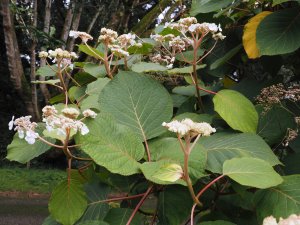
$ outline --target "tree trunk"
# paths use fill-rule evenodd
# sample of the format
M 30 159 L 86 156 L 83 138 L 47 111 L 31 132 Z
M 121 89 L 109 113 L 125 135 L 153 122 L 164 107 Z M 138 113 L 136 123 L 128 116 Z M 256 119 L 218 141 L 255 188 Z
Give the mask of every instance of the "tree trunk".
M 33 35 L 31 35 L 32 44 L 30 50 L 30 79 L 31 81 L 35 81 L 36 77 L 36 72 L 35 74 L 36 68 L 36 52 L 37 41 L 35 36 Z M 34 109 L 35 113 L 34 114 L 34 120 L 40 120 L 40 116 L 37 98 L 37 91 L 36 84 L 31 84 L 31 90 L 32 102 Z M 37 0 L 34 0 L 33 3 L 33 15 L 32 25 L 35 29 L 37 26 Z
M 87 30 L 85 31 L 88 33 L 90 33 L 95 24 L 96 21 L 100 14 L 100 13 L 104 7 L 105 6 L 102 6 L 98 8 L 97 12 L 94 16 L 90 24 L 89 25 Z
M 30 87 L 27 82 L 25 78 L 21 60 L 20 55 L 18 44 L 11 12 L 9 5 L 9 0 L 1 0 L 0 2 L 2 10 L 1 11 L 3 19 L 3 24 L 5 43 L 7 59 L 8 63 L 8 67 L 10 74 L 10 79 L 15 90 L 18 94 L 25 104 L 26 109 L 28 114 L 34 115 L 34 110 L 33 105 L 31 99 Z
M 160 0 L 158 4 L 149 12 L 140 20 L 141 21 L 132 28 L 133 32 L 140 36 L 146 31 L 153 22 L 164 10 L 164 9 L 172 4 L 172 0 Z
M 51 11 L 52 0 L 45 0 L 45 9 L 44 16 L 45 14 L 44 21 L 43 32 L 49 34 L 50 29 Z M 48 103 L 51 96 L 48 89 L 46 84 L 40 84 L 40 88 L 45 100 L 46 104 Z M 40 63 L 40 67 L 46 66 L 46 62 L 43 60 L 41 60 Z M 44 76 L 40 76 L 39 79 L 40 81 L 44 81 L 45 79 L 45 77 Z M 45 49 L 41 48 L 43 49 L 41 50 L 47 50 Z
M 79 4 L 77 12 L 78 13 L 74 14 L 72 23 L 71 30 L 73 30 L 77 31 L 79 26 L 81 16 L 83 9 L 83 3 L 80 3 L 80 6 Z M 70 38 L 67 45 L 67 50 L 69 51 L 73 51 L 75 39 L 74 38 Z
M 72 23 L 73 15 L 74 14 L 73 9 L 75 8 L 75 4 L 74 2 L 70 0 L 69 7 L 67 11 L 62 32 L 61 34 L 61 38 L 60 39 L 64 42 L 66 43 L 69 35 L 70 29 Z

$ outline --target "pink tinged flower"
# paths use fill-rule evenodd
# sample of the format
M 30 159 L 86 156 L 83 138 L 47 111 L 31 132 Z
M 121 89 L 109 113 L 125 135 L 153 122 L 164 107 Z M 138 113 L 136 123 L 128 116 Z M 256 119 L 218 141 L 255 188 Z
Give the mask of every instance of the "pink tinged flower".
M 9 130 L 12 130 L 14 125 L 14 118 L 16 117 L 12 116 L 12 120 L 8 123 Z

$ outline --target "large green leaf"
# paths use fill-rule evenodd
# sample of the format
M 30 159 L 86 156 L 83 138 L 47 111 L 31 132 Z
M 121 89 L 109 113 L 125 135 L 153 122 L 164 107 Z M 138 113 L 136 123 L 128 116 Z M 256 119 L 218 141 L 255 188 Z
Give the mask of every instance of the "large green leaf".
M 174 184 L 174 183 L 183 185 L 187 185 L 186 184 L 183 180 L 179 180 L 174 182 L 166 181 L 159 179 L 156 177 L 157 173 L 158 172 L 162 170 L 160 169 L 172 163 L 172 160 L 158 160 L 160 161 L 150 162 L 144 162 L 140 167 L 146 179 L 151 181 L 152 182 L 163 185 Z
M 288 176 L 283 177 L 284 181 L 283 183 L 275 187 L 270 188 L 266 190 L 261 190 L 255 193 L 254 200 L 256 207 L 256 212 L 259 219 L 261 221 L 266 217 L 272 215 L 278 219 L 281 217 L 286 218 L 292 214 L 300 214 L 300 174 Z
M 83 69 L 84 71 L 97 78 L 101 77 L 105 77 L 107 73 L 104 66 L 102 65 L 91 63 L 85 63 Z
M 167 71 L 169 75 L 170 74 L 191 74 L 193 71 L 193 66 L 186 66 L 188 67 L 177 68 L 171 69 Z M 206 67 L 206 64 L 200 64 L 202 65 L 197 65 L 196 68 L 196 70 L 201 69 Z
M 84 188 L 87 194 L 88 204 L 88 206 L 82 217 L 81 217 L 79 222 L 82 222 L 92 220 L 103 220 L 109 210 L 109 205 L 100 201 L 107 199 L 108 194 L 110 190 L 110 189 L 107 185 L 100 183 L 89 183 L 84 186 Z
M 85 53 L 86 54 L 95 58 L 98 59 L 104 56 L 104 54 L 97 49 L 90 46 L 89 47 L 84 44 L 80 44 L 79 46 L 78 44 L 78 47 L 80 51 Z
M 87 135 L 78 137 L 77 141 L 81 146 L 82 150 L 86 153 L 98 164 L 108 169 L 109 171 L 123 175 L 130 175 L 139 172 L 139 165 L 138 161 L 143 158 L 144 152 L 144 148 L 137 135 L 133 132 L 127 127 L 120 125 L 115 122 L 111 116 L 103 114 L 99 114 L 94 120 L 87 120 L 86 123 L 90 131 Z
M 89 221 L 84 221 L 77 224 L 78 225 L 109 225 L 109 224 L 103 221 L 97 220 L 87 220 Z
M 44 220 L 42 225 L 62 225 L 56 221 L 50 216 L 49 216 Z
M 230 0 L 193 0 L 190 12 L 190 15 L 194 16 L 200 13 L 207 13 L 219 10 L 227 6 L 233 2 Z
M 141 62 L 139 63 L 133 64 L 132 69 L 131 67 L 132 71 L 140 73 L 145 72 L 162 71 L 166 71 L 167 69 L 166 67 L 161 65 L 157 63 L 145 62 Z
M 70 178 L 70 182 L 66 181 L 63 182 L 54 189 L 49 202 L 49 210 L 53 218 L 64 225 L 72 225 L 81 217 L 85 210 L 87 206 L 87 201 L 85 191 L 84 193 L 82 184 L 78 181 L 71 179 Z
M 36 71 L 36 75 L 39 75 L 45 77 L 52 76 L 56 76 L 56 72 L 54 72 L 58 70 L 58 69 L 56 65 L 51 65 L 53 66 L 45 66 L 41 67 Z
M 298 7 L 291 8 L 277 11 L 267 16 L 262 20 L 257 29 L 256 36 L 257 45 L 261 55 L 273 55 L 284 54 L 296 51 L 300 46 L 300 8 Z
M 11 161 L 16 161 L 20 163 L 25 163 L 42 154 L 50 149 L 52 147 L 37 139 L 36 138 L 36 142 L 32 145 L 27 143 L 24 139 L 20 139 L 17 133 L 14 136 L 12 143 L 8 145 L 7 150 L 8 152 L 6 158 Z M 55 143 L 55 140 L 50 138 L 44 138 L 51 143 Z M 41 133 L 42 132 L 38 132 L 42 129 L 38 129 L 37 132 Z
M 287 128 L 291 128 L 292 130 L 296 126 L 293 114 L 282 107 L 274 106 L 269 111 L 262 115 L 261 116 L 259 120 L 258 129 L 257 133 L 262 137 L 263 137 L 266 142 L 271 145 L 278 143 L 280 143 L 285 136 L 287 132 Z
M 215 61 L 210 65 L 210 69 L 213 70 L 221 66 L 231 59 L 234 56 L 239 52 L 242 47 L 242 44 L 239 44 L 239 45 L 233 48 L 229 51 L 223 56 Z
M 193 202 L 189 192 L 188 192 L 186 187 L 174 186 L 168 186 L 159 194 L 158 211 L 159 225 L 177 225 L 181 224 L 188 219 L 190 215 L 190 211 L 193 204 Z
M 177 138 L 168 137 L 154 140 L 149 142 L 149 146 L 151 153 L 152 160 L 157 161 L 163 161 L 168 160 L 169 162 L 178 163 L 183 167 L 184 165 L 184 156 Z M 204 148 L 200 145 L 196 144 L 190 155 L 189 160 L 189 174 L 192 180 L 196 180 L 206 175 L 204 171 L 206 163 L 207 158 L 207 154 Z
M 257 135 L 251 134 L 244 134 L 222 133 L 217 133 L 209 137 L 204 137 L 200 139 L 199 143 L 204 147 L 208 154 L 207 169 L 213 172 L 220 173 L 222 172 L 222 165 L 226 160 L 238 157 L 252 157 L 262 159 L 268 162 L 272 166 L 280 164 L 280 162 L 269 146 L 265 143 L 263 139 Z
M 273 7 L 276 5 L 281 4 L 287 2 L 298 2 L 300 5 L 300 0 L 273 0 L 272 3 L 273 1 L 272 6 Z
M 126 208 L 112 208 L 110 210 L 105 218 L 105 221 L 112 225 L 126 225 L 133 211 L 132 209 Z M 143 219 L 141 214 L 137 213 L 136 213 L 130 225 L 139 225 L 143 224 Z
M 225 161 L 223 165 L 223 174 L 229 176 L 230 178 L 243 185 L 248 186 L 259 188 L 263 189 L 271 187 L 276 186 L 283 182 L 283 180 L 279 174 L 275 172 L 271 165 L 267 162 L 261 159 L 244 157 L 242 158 L 235 158 Z
M 244 96 L 237 91 L 229 90 L 221 90 L 215 95 L 213 99 L 215 110 L 228 124 L 232 128 L 243 132 L 256 133 L 258 122 L 258 115 L 253 104 Z
M 89 95 L 99 95 L 102 90 L 105 86 L 110 80 L 109 78 L 98 78 L 97 80 L 87 85 L 86 94 Z
M 200 114 L 187 112 L 185 113 L 184 113 L 177 115 L 172 119 L 175 120 L 182 120 L 188 118 L 194 121 L 195 122 L 200 122 L 198 123 L 203 122 L 212 123 L 212 115 L 206 114 Z
M 169 121 L 172 115 L 172 100 L 168 92 L 156 81 L 144 75 L 133 72 L 128 72 L 122 71 L 113 80 L 106 85 L 99 98 L 101 110 L 112 114 L 116 118 L 118 122 L 127 126 L 140 136 L 140 140 L 146 140 L 157 136 L 163 133 L 166 130 L 160 125 L 165 121 Z

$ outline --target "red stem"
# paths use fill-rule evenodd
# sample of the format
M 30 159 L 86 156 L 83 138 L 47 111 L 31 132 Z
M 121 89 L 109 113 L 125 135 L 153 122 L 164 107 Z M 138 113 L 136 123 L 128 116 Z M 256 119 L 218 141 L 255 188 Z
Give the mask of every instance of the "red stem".
M 211 186 L 219 180 L 225 176 L 224 174 L 216 178 L 208 184 L 202 189 L 200 191 L 197 195 L 198 196 L 196 196 L 198 200 L 202 194 Z M 196 208 L 197 204 L 194 204 L 191 211 L 191 215 L 190 224 L 192 225 L 194 224 L 193 220 L 195 208 Z
M 93 202 L 88 205 L 91 205 L 101 203 L 111 202 L 116 201 L 125 200 L 137 198 L 142 197 L 146 194 L 146 192 L 144 193 L 131 196 L 121 197 L 109 199 L 99 201 Z
M 216 95 L 218 93 L 205 89 L 198 86 L 196 86 L 198 89 L 208 93 Z
M 144 194 L 144 195 L 140 201 L 135 208 L 128 221 L 126 224 L 126 225 L 130 225 L 130 224 L 132 221 L 134 217 L 138 210 L 144 202 L 147 197 L 151 191 L 153 187 L 153 185 L 151 185 Z

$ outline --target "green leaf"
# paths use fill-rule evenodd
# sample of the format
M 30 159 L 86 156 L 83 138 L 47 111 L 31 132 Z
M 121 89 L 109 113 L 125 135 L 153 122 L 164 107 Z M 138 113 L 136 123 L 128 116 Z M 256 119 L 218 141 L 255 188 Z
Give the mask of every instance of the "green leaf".
M 274 106 L 263 115 L 262 114 L 259 120 L 258 131 L 257 133 L 269 144 L 272 145 L 278 143 L 280 143 L 285 136 L 288 128 L 294 129 L 296 126 L 294 116 L 292 113 L 281 107 L 275 106 Z
M 116 118 L 118 122 L 127 126 L 140 136 L 140 140 L 146 140 L 158 136 L 166 130 L 160 125 L 165 121 L 169 121 L 172 115 L 173 108 L 172 107 L 172 100 L 166 89 L 156 81 L 144 75 L 132 72 L 128 72 L 122 71 L 108 84 L 104 88 L 101 93 L 99 101 L 100 101 L 100 107 L 102 111 L 110 113 Z
M 89 95 L 97 95 L 97 97 L 110 80 L 109 78 L 98 78 L 97 80 L 87 85 L 86 94 Z
M 68 91 L 69 98 L 71 102 L 75 102 L 73 101 L 80 99 L 83 95 L 84 97 L 86 87 L 82 87 L 72 86 Z
M 131 66 L 132 71 L 139 73 L 145 72 L 162 71 L 166 71 L 167 69 L 166 67 L 161 65 L 157 63 L 145 62 L 141 62 L 139 63 L 133 64 L 132 68 Z
M 234 56 L 239 52 L 242 47 L 242 44 L 239 44 L 239 45 L 235 47 L 229 51 L 223 56 L 215 61 L 210 65 L 210 69 L 212 70 L 217 68 L 221 66 L 226 63 Z
M 300 175 L 298 174 L 296 175 L 287 176 L 283 177 L 283 183 L 275 187 L 270 188 L 266 190 L 261 190 L 255 193 L 254 200 L 256 207 L 256 212 L 260 222 L 266 217 L 272 215 L 278 219 L 281 217 L 286 218 L 292 214 L 300 214 Z
M 36 71 L 36 75 L 45 76 L 43 77 L 52 76 L 56 76 L 56 72 L 54 72 L 58 70 L 56 69 L 58 69 L 56 65 L 51 65 L 53 66 L 45 66 L 41 67 Z
M 172 91 L 173 93 L 187 96 L 195 96 L 196 94 L 196 90 L 195 85 L 190 85 L 186 86 L 179 86 L 175 87 Z M 205 96 L 210 94 L 204 91 L 200 90 L 199 93 L 200 91 L 200 96 Z M 206 87 L 202 87 L 205 88 L 207 90 L 211 90 L 215 88 L 212 86 L 208 86 Z
M 170 74 L 189 74 L 193 72 L 193 66 L 186 66 L 188 67 L 177 68 L 171 69 L 167 71 L 169 75 Z M 202 65 L 197 65 L 196 68 L 196 70 L 201 69 L 206 67 L 206 64 L 200 64 Z
M 256 133 L 258 122 L 258 115 L 253 104 L 245 97 L 237 91 L 229 90 L 221 90 L 215 95 L 213 99 L 215 110 L 228 124 L 232 128 L 243 132 Z
M 273 0 L 272 7 L 277 6 L 275 5 L 281 4 L 287 2 L 298 2 L 300 5 L 300 0 Z
M 183 175 L 183 170 L 181 166 L 177 164 L 174 163 L 170 164 L 171 163 L 167 164 L 158 168 L 155 175 L 153 177 L 163 181 L 172 182 L 174 182 L 180 179 Z
M 44 220 L 42 225 L 62 225 L 56 221 L 50 216 L 49 216 Z
M 170 164 L 171 163 L 179 163 L 183 168 L 184 164 L 184 156 L 177 138 L 168 137 L 154 140 L 149 142 L 149 147 L 151 152 L 151 156 L 152 160 L 157 161 L 164 161 L 168 160 Z M 206 175 L 204 170 L 205 168 L 207 157 L 205 149 L 201 145 L 196 144 L 190 155 L 189 160 L 189 174 L 192 180 L 196 180 Z
M 279 174 L 275 172 L 271 165 L 265 161 L 260 159 L 254 158 L 242 157 L 244 158 L 235 158 L 225 161 L 223 165 L 223 174 L 228 176 L 235 181 L 242 185 L 254 187 L 263 189 L 271 187 L 276 186 L 283 182 L 283 180 Z
M 98 116 L 94 119 L 87 120 L 86 123 L 90 131 L 87 135 L 83 136 L 79 136 L 76 142 L 81 145 L 82 150 L 86 153 L 98 164 L 108 169 L 109 171 L 123 175 L 130 175 L 139 172 L 139 165 L 138 161 L 143 158 L 144 152 L 144 148 L 137 135 L 131 131 L 128 127 L 122 126 L 116 123 L 111 116 L 103 114 L 98 114 Z
M 81 52 L 85 52 L 84 53 L 97 59 L 99 59 L 99 58 L 104 56 L 102 52 L 99 51 L 99 50 L 89 46 L 90 47 L 85 46 L 87 45 L 82 44 L 78 45 L 78 47 Z
M 80 108 L 83 110 L 92 108 L 94 109 L 98 109 L 100 112 L 100 108 L 98 100 L 100 94 L 102 90 L 105 86 L 110 80 L 109 78 L 98 78 L 97 80 L 87 85 L 86 91 L 85 92 L 88 96 L 80 102 Z
M 7 150 L 8 152 L 6 158 L 11 161 L 16 161 L 20 163 L 25 163 L 42 154 L 49 150 L 52 147 L 37 139 L 36 138 L 36 142 L 32 145 L 27 143 L 24 139 L 20 139 L 18 135 L 18 133 L 17 132 L 14 136 L 13 141 L 8 145 Z M 51 143 L 55 143 L 54 139 L 47 138 L 45 139 Z M 40 130 L 43 130 L 38 128 L 37 132 L 40 133 Z
M 163 191 L 159 193 L 158 208 L 158 212 L 159 224 L 164 225 L 177 225 L 181 224 L 188 219 L 190 215 L 190 211 L 193 204 L 190 194 L 187 190 L 187 188 L 185 187 L 176 186 L 172 185 L 173 186 L 167 186 Z
M 232 3 L 232 1 L 230 0 L 193 0 L 190 12 L 191 17 L 192 16 L 194 16 L 200 13 L 207 13 L 217 11 L 228 6 L 228 5 Z
M 96 95 L 92 95 L 90 96 L 89 96 L 84 99 L 80 102 L 80 108 L 81 110 L 92 109 L 96 109 L 100 111 L 100 108 L 98 100 L 99 97 Z
M 109 210 L 109 205 L 100 201 L 107 199 L 108 193 L 110 192 L 110 188 L 106 185 L 98 182 L 93 182 L 95 183 L 90 183 L 85 185 L 84 188 L 87 194 L 88 204 L 88 206 L 82 217 L 80 218 L 79 222 L 82 222 L 90 220 L 95 220 L 100 221 L 98 220 L 103 220 L 107 214 Z
M 83 69 L 83 70 L 91 75 L 96 78 L 103 77 L 105 77 L 107 73 L 106 72 L 105 67 L 102 65 L 91 63 L 85 63 Z
M 146 179 L 157 184 L 165 185 L 177 183 L 177 184 L 186 185 L 186 183 L 182 180 L 180 180 L 173 182 L 166 180 L 164 180 L 160 179 L 156 176 L 158 171 L 162 168 L 168 165 L 173 161 L 171 160 L 158 160 L 160 161 L 150 162 L 144 162 L 140 167 Z
M 75 180 L 71 179 L 69 185 L 67 180 L 63 182 L 54 189 L 49 202 L 49 210 L 53 218 L 64 225 L 72 225 L 81 217 L 85 210 L 87 206 L 86 194 L 83 190 L 83 187 L 81 183 Z
M 267 16 L 262 20 L 257 29 L 256 38 L 257 44 L 261 55 L 273 55 L 284 54 L 296 51 L 300 46 L 300 7 L 295 7 L 277 11 Z
M 227 221 L 221 220 L 218 220 L 214 221 L 207 221 L 199 223 L 198 225 L 235 225 L 237 224 Z
M 133 212 L 133 210 L 128 208 L 112 208 L 108 213 L 105 219 L 105 221 L 112 225 L 126 225 L 130 217 Z M 136 213 L 130 225 L 139 225 L 143 224 L 143 219 L 141 215 L 142 214 Z
M 183 62 L 187 61 L 192 62 L 194 58 L 194 51 L 192 50 L 188 51 L 187 51 L 180 53 L 178 53 L 175 58 L 180 61 L 185 61 Z M 205 50 L 204 49 L 198 48 L 197 55 L 197 59 L 204 54 Z
M 212 116 L 208 114 L 200 114 L 187 112 L 185 113 L 184 113 L 177 115 L 172 119 L 175 120 L 182 120 L 188 118 L 194 121 L 195 122 L 206 122 L 211 124 L 212 122 Z
M 131 46 L 129 47 L 127 51 L 131 54 L 140 54 L 145 55 L 151 53 L 152 49 L 153 49 L 153 45 L 152 44 L 143 42 L 141 47 L 135 46 L 137 45 Z
M 264 142 L 262 138 L 257 135 L 251 134 L 244 134 L 222 133 L 217 133 L 209 137 L 202 137 L 199 143 L 202 145 L 207 152 L 208 155 L 207 168 L 209 170 L 216 173 L 221 173 L 223 164 L 226 160 L 238 157 L 250 157 L 262 159 L 268 162 L 272 166 L 279 164 L 281 164 L 276 155 L 272 151 L 270 147 Z
M 109 224 L 103 221 L 95 220 L 86 220 L 88 221 L 84 221 L 77 224 L 75 225 L 109 225 Z

